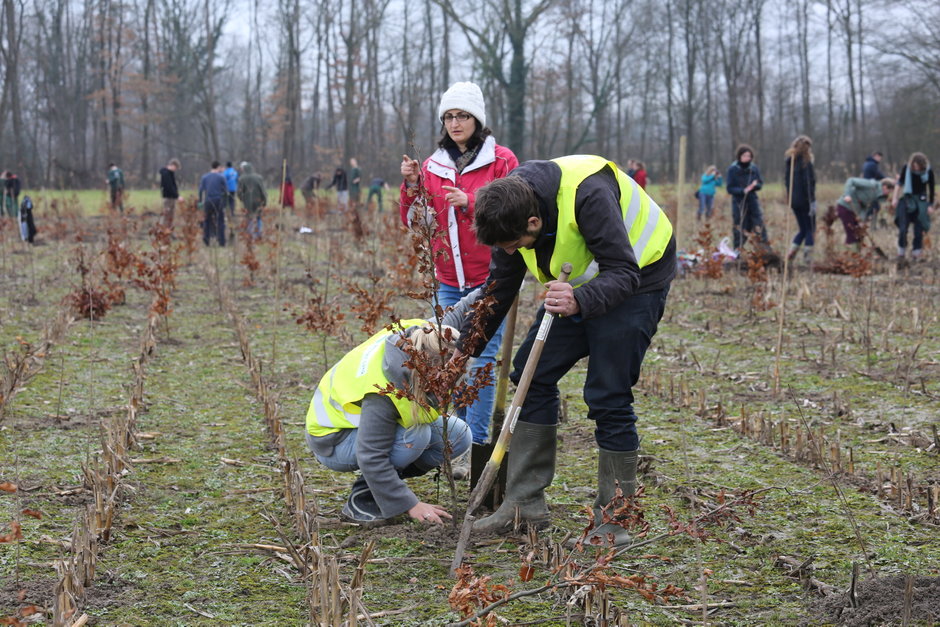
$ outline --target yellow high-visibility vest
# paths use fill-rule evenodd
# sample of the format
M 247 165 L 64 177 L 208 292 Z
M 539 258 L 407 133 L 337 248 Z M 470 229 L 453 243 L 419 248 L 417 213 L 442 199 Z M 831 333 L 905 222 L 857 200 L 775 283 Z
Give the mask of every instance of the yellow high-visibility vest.
M 306 414 L 306 426 L 308 433 L 314 436 L 323 436 L 340 430 L 358 428 L 361 412 L 361 402 L 366 394 L 377 392 L 376 385 L 384 389 L 389 381 L 382 368 L 387 338 L 391 335 L 413 326 L 426 324 L 426 320 L 421 319 L 401 320 L 392 331 L 383 329 L 348 353 L 324 375 L 317 387 Z M 398 423 L 407 428 L 417 423 L 432 423 L 440 416 L 439 412 L 418 407 L 418 416 L 416 421 L 412 409 L 414 403 L 406 398 L 398 398 L 393 393 L 387 396 L 393 403 L 399 414 Z
M 587 246 L 578 226 L 575 215 L 575 200 L 578 187 L 587 178 L 609 165 L 616 174 L 619 186 L 623 223 L 640 269 L 662 258 L 672 236 L 673 228 L 664 212 L 640 186 L 617 167 L 615 163 L 598 156 L 588 155 L 574 155 L 554 159 L 562 171 L 557 199 L 558 219 L 555 246 L 548 266 L 552 276 L 548 276 L 538 268 L 534 249 L 519 249 L 529 269 L 543 284 L 559 276 L 563 263 L 570 262 L 573 268 L 569 282 L 576 287 L 592 280 L 599 273 L 599 266 Z

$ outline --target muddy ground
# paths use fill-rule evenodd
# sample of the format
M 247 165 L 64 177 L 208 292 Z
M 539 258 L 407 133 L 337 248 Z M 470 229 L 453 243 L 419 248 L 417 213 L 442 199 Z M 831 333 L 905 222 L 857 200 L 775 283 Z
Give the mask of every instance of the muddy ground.
M 901 624 L 909 604 L 911 625 L 936 622 L 940 557 L 940 515 L 930 489 L 940 484 L 940 455 L 935 433 L 940 413 L 940 284 L 936 251 L 907 269 L 874 259 L 871 273 L 857 278 L 793 268 L 783 297 L 782 276 L 772 271 L 761 296 L 746 274 L 728 269 L 717 279 L 686 274 L 675 281 L 636 396 L 643 455 L 643 507 L 651 540 L 725 502 L 757 491 L 752 508 L 743 504 L 701 534 L 671 534 L 613 560 L 603 573 L 679 587 L 683 593 L 652 603 L 634 590 L 610 585 L 604 600 L 564 589 L 519 598 L 497 609 L 501 624 L 600 624 L 602 614 L 615 624 L 702 622 L 735 625 L 796 624 Z M 317 379 L 331 363 L 364 337 L 350 284 L 392 293 L 388 305 L 400 317 L 423 315 L 427 306 L 402 295 L 408 239 L 397 230 L 397 216 L 369 213 L 364 240 L 357 240 L 341 214 L 285 215 L 280 236 L 272 227 L 254 252 L 260 267 L 249 274 L 243 244 L 182 255 L 171 307 L 146 370 L 145 404 L 136 428 L 144 434 L 125 482 L 112 538 L 100 543 L 97 575 L 82 608 L 97 625 L 287 625 L 308 621 L 307 584 L 284 557 L 256 545 L 284 545 L 268 516 L 290 529 L 280 493 L 280 474 L 229 316 L 224 315 L 205 267 L 216 268 L 249 326 L 252 346 L 278 399 L 290 453 L 300 458 L 323 548 L 339 560 L 342 580 L 348 583 L 363 545 L 377 543 L 366 571 L 363 603 L 378 625 L 442 625 L 461 617 L 447 602 L 454 581 L 447 574 L 456 543 L 456 526 L 429 529 L 409 521 L 365 531 L 337 517 L 353 477 L 321 468 L 304 449 L 303 419 Z M 42 368 L 17 390 L 0 425 L 0 479 L 21 486 L 17 493 L 0 492 L 0 537 L 15 519 L 22 524 L 23 541 L 0 544 L 0 618 L 33 604 L 44 610 L 28 618 L 49 625 L 55 560 L 64 557 L 77 514 L 87 501 L 80 466 L 99 452 L 101 418 L 125 407 L 151 297 L 126 281 L 127 301 L 97 321 L 77 320 L 43 358 Z M 585 527 L 584 506 L 593 500 L 596 452 L 581 393 L 583 363 L 564 379 L 558 477 L 548 491 L 554 526 L 535 537 L 473 538 L 467 556 L 476 573 L 515 592 L 537 588 L 552 577 L 553 544 Z M 0 262 L 0 345 L 7 355 L 36 342 L 68 293 L 78 288 L 77 249 L 100 265 L 111 219 L 75 217 L 39 234 L 43 244 L 26 250 L 4 229 Z M 443 504 L 459 519 L 468 493 L 463 482 L 452 497 L 445 480 L 434 474 L 410 481 L 421 498 Z M 311 332 L 295 322 L 313 298 L 346 317 L 330 332 Z M 148 250 L 150 217 L 139 207 L 126 243 L 134 251 Z M 765 196 L 772 238 L 778 247 L 787 228 L 783 206 L 769 194 Z M 538 306 L 538 291 L 531 284 L 523 294 L 518 342 Z M 847 600 L 854 563 L 859 571 L 855 608 Z M 873 233 L 883 249 L 891 251 L 893 229 Z M 520 565 L 532 554 L 533 578 L 520 582 Z M 577 564 L 593 564 L 594 550 L 572 556 Z M 903 593 L 907 575 L 915 577 L 909 602 Z M 724 235 L 731 227 L 719 219 L 713 231 Z

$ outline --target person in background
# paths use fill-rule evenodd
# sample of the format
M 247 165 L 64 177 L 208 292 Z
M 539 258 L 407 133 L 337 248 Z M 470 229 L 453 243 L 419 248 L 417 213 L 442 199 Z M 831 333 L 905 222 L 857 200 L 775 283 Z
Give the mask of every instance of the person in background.
M 349 161 L 350 165 L 349 180 L 349 190 L 353 208 L 358 208 L 360 200 L 361 190 L 361 171 L 355 158 L 351 158 Z
M 360 472 L 341 511 L 343 519 L 362 524 L 378 524 L 406 512 L 411 518 L 426 524 L 441 524 L 452 516 L 442 507 L 421 501 L 407 485 L 405 479 L 425 475 L 444 461 L 445 448 L 449 446 L 452 455 L 460 455 L 470 448 L 471 432 L 464 422 L 455 416 L 445 418 L 440 414 L 437 399 L 426 391 L 422 374 L 406 365 L 416 351 L 422 353 L 430 363 L 443 366 L 447 350 L 457 338 L 456 327 L 469 310 L 469 298 L 444 315 L 441 328 L 424 320 L 404 320 L 377 333 L 347 354 L 323 376 L 310 403 L 306 417 L 306 442 L 313 455 L 326 467 L 339 472 Z M 390 384 L 399 390 L 408 390 L 413 398 L 379 394 L 377 388 L 385 388 Z
M 741 144 L 736 151 L 736 159 L 729 168 L 726 177 L 726 190 L 732 198 L 733 239 L 734 250 L 739 250 L 744 240 L 744 233 L 755 233 L 762 243 L 768 243 L 768 236 L 757 194 L 762 187 L 762 178 L 758 167 L 753 163 L 754 151 L 748 144 Z
M 226 181 L 226 203 L 229 214 L 230 220 L 234 222 L 235 208 L 235 200 L 237 191 L 239 174 L 237 169 L 233 167 L 233 164 L 230 160 L 226 165 L 223 175 Z
M 284 174 L 283 184 L 280 191 L 280 204 L 282 208 L 287 208 L 294 209 L 294 188 L 289 168 Z
M 107 182 L 109 186 L 110 194 L 110 201 L 112 209 L 116 208 L 122 213 L 124 212 L 123 199 L 123 193 L 125 185 L 125 181 L 123 171 L 113 162 L 109 164 L 107 176 Z
M 806 265 L 811 265 L 816 221 L 816 179 L 813 165 L 812 140 L 804 134 L 795 138 L 785 153 L 785 165 L 784 180 L 787 202 L 797 221 L 798 231 L 793 240 L 787 256 L 789 260 L 793 260 L 802 245 L 803 248 L 803 260 Z
M 699 207 L 696 219 L 700 220 L 704 217 L 706 221 L 710 220 L 713 215 L 716 188 L 723 186 L 723 180 L 718 170 L 716 165 L 709 165 L 701 178 L 701 182 L 698 192 Z
M 880 164 L 883 158 L 882 151 L 875 151 L 868 156 L 864 163 L 862 171 L 862 178 L 872 180 L 881 181 L 887 177 L 880 169 Z M 864 208 L 861 214 L 862 219 L 869 222 L 873 230 L 878 227 L 878 216 L 880 209 L 880 200 L 875 200 L 871 205 Z
M 883 158 L 883 153 L 880 151 L 875 151 L 868 156 L 864 163 L 862 171 L 862 178 L 867 179 L 874 179 L 880 181 L 887 177 L 880 171 L 880 164 Z
M 487 117 L 484 97 L 479 86 L 471 82 L 456 82 L 442 95 L 438 108 L 438 115 L 442 125 L 438 148 L 422 165 L 405 154 L 401 163 L 400 214 L 404 225 L 411 227 L 415 220 L 430 219 L 437 230 L 433 242 L 435 274 L 439 282 L 437 298 L 442 307 L 452 306 L 486 280 L 491 258 L 491 248 L 477 242 L 473 229 L 476 191 L 491 181 L 506 176 L 519 163 L 511 150 L 498 144 L 486 124 Z M 495 388 L 491 385 L 480 390 L 478 400 L 463 412 L 472 432 L 474 444 L 483 444 L 488 441 L 491 416 L 495 405 Z M 471 365 L 471 377 L 488 364 L 494 364 L 501 342 L 502 324 Z M 454 463 L 454 477 L 463 478 L 469 474 L 469 453 Z M 427 193 L 427 206 L 424 195 L 418 193 L 420 185 Z
M 246 211 L 247 232 L 255 239 L 260 239 L 262 235 L 262 210 L 266 205 L 267 199 L 265 183 L 261 175 L 254 172 L 252 164 L 244 161 L 241 165 L 241 173 L 238 186 L 237 194 Z
M 645 165 L 642 161 L 634 160 L 635 170 L 633 178 L 641 188 L 645 190 L 647 185 L 647 173 Z
M 632 178 L 633 178 L 637 170 L 636 165 L 636 161 L 633 159 L 628 159 L 626 165 L 627 169 L 626 170 L 626 174 Z
M 325 189 L 336 188 L 337 204 L 337 208 L 345 212 L 349 207 L 348 177 L 345 171 L 342 167 L 337 167 L 331 181 Z
M 935 202 L 935 175 L 925 154 L 917 151 L 911 155 L 899 174 L 892 198 L 892 206 L 895 211 L 895 223 L 899 229 L 898 242 L 898 262 L 904 262 L 907 245 L 907 233 L 911 224 L 914 228 L 911 256 L 914 261 L 919 260 L 923 252 L 923 237 L 930 227 L 930 213 Z
M 2 194 L 2 202 L 0 202 L 0 217 L 5 212 L 8 217 L 15 218 L 17 214 L 15 206 L 13 206 L 11 212 L 11 207 L 12 203 L 7 199 L 6 182 L 9 172 L 4 169 L 0 175 L 0 194 Z
M 14 218 L 18 216 L 19 201 L 18 198 L 21 191 L 21 182 L 16 174 L 9 170 L 5 172 L 4 183 L 4 203 L 9 217 Z
M 30 244 L 34 244 L 37 231 L 34 219 L 34 206 L 29 195 L 25 195 L 23 200 L 19 208 L 19 218 L 21 239 Z
M 2 216 L 5 210 L 9 218 L 17 217 L 15 211 L 11 213 L 10 210 L 10 203 L 7 202 L 6 186 L 5 183 L 9 172 L 5 171 L 0 172 L 0 216 Z
M 210 237 L 214 234 L 220 246 L 225 246 L 225 205 L 227 194 L 227 186 L 220 162 L 213 161 L 209 172 L 203 175 L 200 181 L 198 192 L 199 203 L 204 208 L 203 239 L 205 246 L 209 245 Z
M 305 202 L 305 206 L 308 210 L 312 205 L 315 199 L 321 183 L 321 176 L 317 173 L 313 173 L 305 179 L 300 188 Z
M 366 206 L 368 206 L 374 196 L 377 200 L 376 208 L 378 212 L 381 212 L 383 207 L 383 196 L 382 192 L 389 189 L 387 182 L 383 179 L 379 177 L 374 177 L 370 183 Z
M 861 249 L 859 222 L 859 216 L 863 216 L 868 212 L 871 205 L 887 198 L 895 190 L 895 182 L 890 178 L 885 178 L 880 181 L 853 177 L 846 180 L 842 195 L 836 206 L 837 214 L 843 225 L 846 235 L 845 245 L 854 245 L 857 251 Z
M 173 158 L 168 161 L 166 166 L 159 171 L 160 177 L 160 182 L 161 196 L 163 204 L 163 223 L 166 228 L 173 228 L 175 208 L 179 198 L 178 184 L 176 174 L 180 169 L 180 160 Z

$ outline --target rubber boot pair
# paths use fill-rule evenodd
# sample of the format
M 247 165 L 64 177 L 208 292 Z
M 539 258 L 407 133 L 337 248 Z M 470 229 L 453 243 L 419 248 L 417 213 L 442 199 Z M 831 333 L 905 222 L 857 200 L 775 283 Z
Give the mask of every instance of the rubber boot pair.
M 354 482 L 349 496 L 341 511 L 341 518 L 350 522 L 358 523 L 368 527 L 373 526 L 380 526 L 387 523 L 388 519 L 383 518 L 381 510 L 364 477 L 360 474 Z M 412 463 L 407 467 L 398 471 L 399 477 L 403 479 L 421 476 L 430 472 L 430 468 L 426 469 L 421 467 L 416 463 Z
M 513 530 L 518 519 L 519 525 L 541 529 L 547 527 L 550 519 L 544 491 L 554 479 L 557 447 L 557 426 L 517 422 L 508 455 L 506 493 L 502 503 L 495 513 L 474 522 L 473 530 L 486 533 L 503 533 Z
M 496 512 L 475 522 L 473 527 L 474 531 L 502 533 L 512 530 L 517 523 L 538 529 L 546 527 L 549 523 L 549 513 L 543 490 L 551 484 L 555 472 L 557 427 L 519 422 L 515 428 L 508 462 L 507 489 L 503 502 Z M 612 536 L 614 546 L 626 545 L 632 541 L 628 532 L 621 526 L 610 522 L 603 523 L 603 510 L 614 498 L 618 484 L 624 496 L 630 497 L 635 493 L 638 451 L 620 452 L 600 449 L 598 464 L 598 490 L 594 505 L 595 527 L 584 542 L 608 547 Z

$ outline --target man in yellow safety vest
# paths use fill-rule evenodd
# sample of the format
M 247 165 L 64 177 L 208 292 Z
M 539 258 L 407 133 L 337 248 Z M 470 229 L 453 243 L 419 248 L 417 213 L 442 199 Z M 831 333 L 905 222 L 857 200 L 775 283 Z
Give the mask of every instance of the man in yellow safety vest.
M 544 492 L 554 478 L 559 400 L 558 382 L 581 358 L 590 357 L 584 389 L 589 419 L 596 421 L 595 436 L 599 448 L 597 497 L 594 503 L 597 526 L 592 535 L 602 543 L 626 544 L 630 537 L 620 525 L 602 522 L 601 511 L 615 495 L 618 484 L 626 496 L 634 494 L 639 443 L 632 390 L 638 379 L 642 362 L 662 316 L 671 281 L 676 273 L 676 244 L 669 218 L 645 192 L 612 162 L 598 156 L 574 155 L 548 161 L 530 161 L 477 191 L 475 225 L 478 241 L 494 247 L 486 286 L 496 301 L 484 330 L 488 338 L 506 314 L 528 270 L 547 288 L 544 304 L 515 357 L 512 380 L 518 382 L 545 313 L 557 314 L 518 420 L 509 451 L 507 493 L 497 512 L 474 523 L 477 530 L 501 532 L 511 529 L 517 514 L 525 524 L 542 527 L 550 522 Z M 565 262 L 573 264 L 570 283 L 555 280 Z M 468 318 L 462 328 L 469 329 L 474 320 Z

